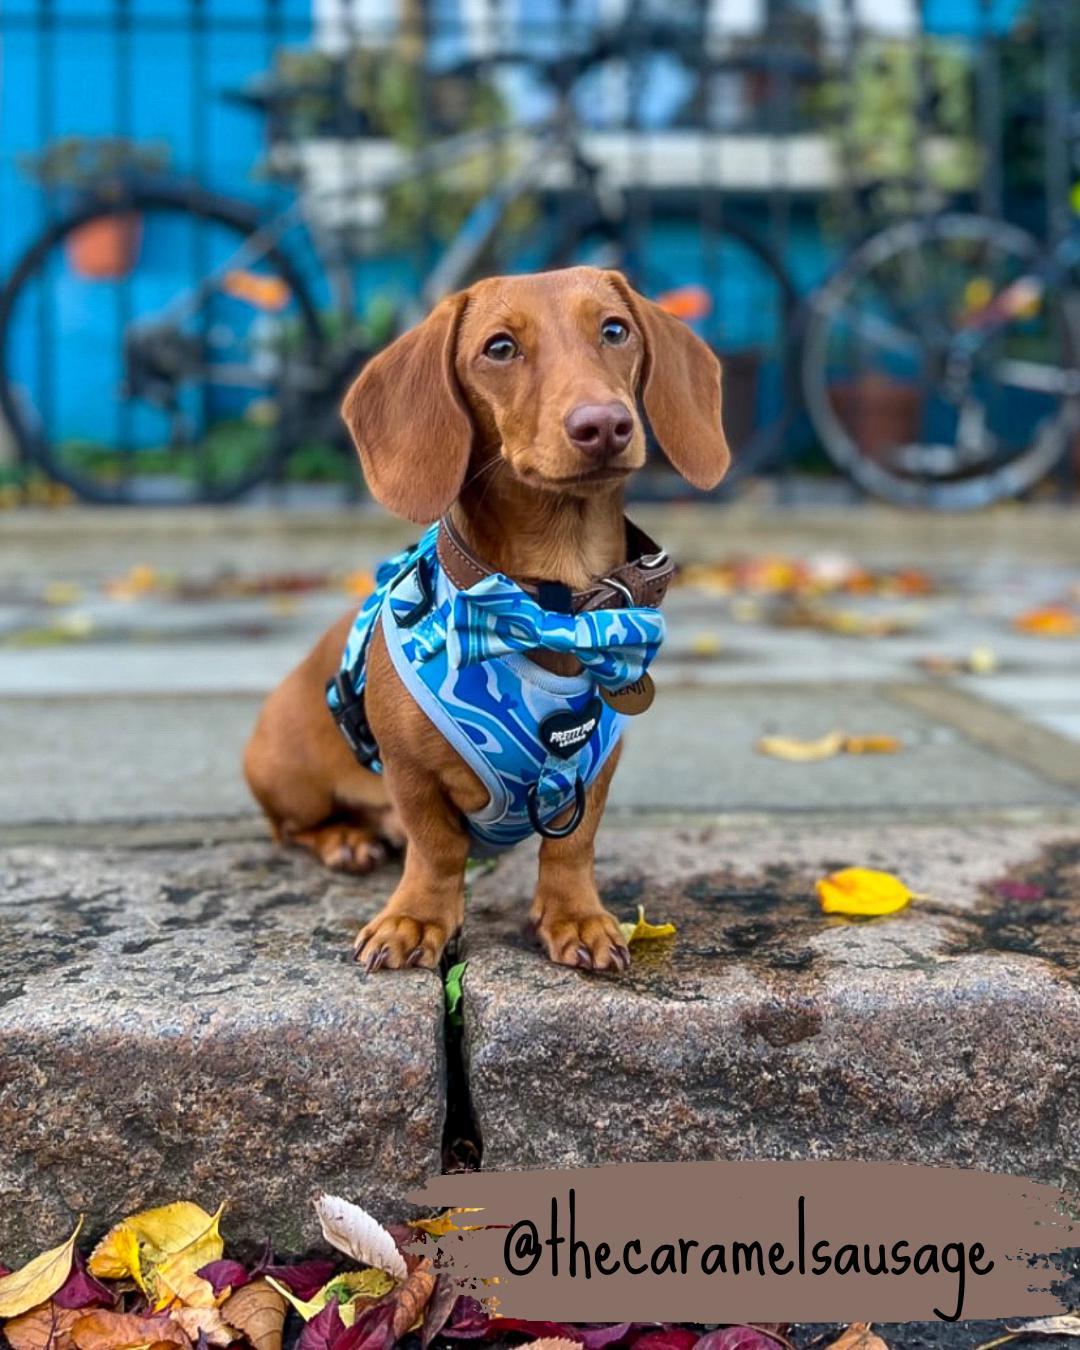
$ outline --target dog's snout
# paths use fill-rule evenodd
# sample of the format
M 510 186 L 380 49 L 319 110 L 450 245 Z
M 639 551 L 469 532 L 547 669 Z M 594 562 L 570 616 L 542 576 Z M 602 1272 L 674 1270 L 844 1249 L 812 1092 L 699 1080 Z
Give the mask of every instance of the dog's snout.
M 583 404 L 576 407 L 566 416 L 564 423 L 567 436 L 574 446 L 589 455 L 612 456 L 624 450 L 632 438 L 634 424 L 630 410 L 620 400 L 602 404 Z

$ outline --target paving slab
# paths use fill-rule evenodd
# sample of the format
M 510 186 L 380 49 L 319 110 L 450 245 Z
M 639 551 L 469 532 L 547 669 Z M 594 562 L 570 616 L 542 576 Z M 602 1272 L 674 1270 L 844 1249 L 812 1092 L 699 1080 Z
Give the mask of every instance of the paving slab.
M 187 1197 L 211 1209 L 225 1199 L 231 1238 L 255 1244 L 271 1233 L 280 1250 L 303 1250 L 314 1238 L 309 1199 L 318 1188 L 349 1195 L 384 1218 L 401 1218 L 404 1194 L 439 1168 L 445 1105 L 443 990 L 437 976 L 419 970 L 367 981 L 349 957 L 357 920 L 374 912 L 390 882 L 336 878 L 299 855 L 282 854 L 266 844 L 230 844 L 206 848 L 80 849 L 58 844 L 0 850 L 0 1195 L 0 1250 L 11 1264 L 52 1242 L 85 1212 L 91 1233 L 136 1208 Z
M 706 828 L 601 828 L 597 872 L 605 902 L 623 919 L 643 903 L 650 919 L 677 923 L 676 938 L 636 948 L 628 977 L 600 976 L 554 967 L 537 953 L 521 930 L 534 877 L 535 859 L 516 853 L 476 885 L 466 927 L 465 1056 L 486 1168 L 560 1167 L 642 1160 L 789 1158 L 868 1159 L 989 1168 L 1061 1183 L 1080 1174 L 1080 832 L 1080 817 L 1070 825 L 852 828 L 759 823 Z M 893 917 L 849 922 L 822 915 L 812 889 L 816 877 L 847 864 L 891 869 L 923 897 Z
M 822 808 L 892 810 L 1067 804 L 1080 792 L 1080 750 L 1074 750 L 1075 775 L 1059 781 L 1050 775 L 1053 759 L 1070 753 L 1055 746 L 1055 756 L 1037 747 L 1020 762 L 977 744 L 933 712 L 937 691 L 928 685 L 928 708 L 901 705 L 883 688 L 841 685 L 681 686 L 660 675 L 657 701 L 644 719 L 628 728 L 625 759 L 616 776 L 610 804 L 615 811 L 685 810 L 704 813 L 753 810 L 803 811 Z M 0 699 L 0 734 L 6 772 L 0 778 L 0 822 L 154 820 L 250 815 L 255 810 L 240 771 L 241 753 L 261 702 L 254 694 L 189 694 Z M 877 733 L 898 735 L 905 748 L 897 755 L 850 757 L 812 764 L 792 764 L 762 757 L 753 747 L 763 733 L 819 736 L 838 726 L 853 734 Z M 966 716 L 1005 722 L 1004 748 L 1013 754 L 1041 735 L 1007 713 L 962 696 Z

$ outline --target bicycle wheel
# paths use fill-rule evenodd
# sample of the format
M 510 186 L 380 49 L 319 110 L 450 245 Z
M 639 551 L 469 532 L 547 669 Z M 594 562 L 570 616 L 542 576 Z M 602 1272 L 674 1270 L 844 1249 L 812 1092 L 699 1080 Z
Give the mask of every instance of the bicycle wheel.
M 1058 289 L 1048 283 L 1038 242 L 1021 229 L 980 216 L 947 215 L 893 224 L 860 245 L 810 301 L 803 348 L 803 392 L 813 424 L 832 460 L 864 490 L 898 504 L 957 510 L 971 509 L 1022 493 L 1050 471 L 1064 453 L 1077 427 L 1076 339 Z
M 544 266 L 562 266 L 580 262 L 620 268 L 639 291 L 681 317 L 715 350 L 724 365 L 724 423 L 733 463 L 719 493 L 728 495 L 747 479 L 777 465 L 797 401 L 798 371 L 796 342 L 798 298 L 790 278 L 770 247 L 751 230 L 732 218 L 706 224 L 698 214 L 665 204 L 651 204 L 644 220 L 630 227 L 600 217 L 569 243 L 563 242 L 546 259 Z M 657 456 L 635 487 L 647 495 L 670 497 L 691 491 Z
M 90 502 L 169 504 L 224 501 L 237 497 L 276 470 L 296 429 L 298 412 L 318 364 L 323 342 L 317 312 L 300 273 L 279 246 L 259 236 L 257 215 L 246 206 L 188 188 L 131 189 L 50 224 L 23 255 L 0 294 L 0 407 L 25 458 Z

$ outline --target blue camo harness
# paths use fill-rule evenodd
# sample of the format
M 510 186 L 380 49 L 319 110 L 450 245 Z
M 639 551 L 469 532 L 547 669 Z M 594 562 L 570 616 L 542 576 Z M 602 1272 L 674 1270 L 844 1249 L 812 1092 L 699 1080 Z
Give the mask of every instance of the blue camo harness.
M 501 573 L 490 573 L 466 588 L 457 587 L 440 564 L 437 544 L 442 524 L 433 525 L 418 543 L 379 565 L 375 590 L 362 605 L 348 637 L 339 672 L 327 686 L 327 705 L 360 762 L 378 773 L 383 767 L 363 709 L 367 648 L 378 621 L 396 673 L 423 711 L 484 784 L 490 796 L 485 807 L 464 817 L 475 857 L 508 849 L 536 831 L 552 838 L 567 835 L 580 823 L 587 790 L 619 740 L 625 718 L 598 695 L 598 689 L 622 690 L 642 679 L 666 631 L 660 609 L 640 604 L 570 613 L 570 591 L 563 586 L 541 587 L 539 601 Z M 538 648 L 574 654 L 584 669 L 577 676 L 557 676 L 530 660 L 527 653 Z M 642 562 L 646 567 L 667 569 L 656 593 L 661 598 L 671 569 L 666 554 L 658 550 Z M 633 599 L 629 588 L 605 577 L 611 594 Z M 573 804 L 573 817 L 563 826 L 550 824 Z

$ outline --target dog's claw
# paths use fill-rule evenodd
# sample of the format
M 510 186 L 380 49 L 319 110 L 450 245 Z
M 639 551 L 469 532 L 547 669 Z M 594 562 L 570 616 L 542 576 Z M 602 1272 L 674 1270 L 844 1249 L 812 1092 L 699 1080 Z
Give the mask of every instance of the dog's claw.
M 593 959 L 588 949 L 583 945 L 578 945 L 576 952 L 579 967 L 591 971 L 594 967 Z
M 613 949 L 613 956 L 619 969 L 624 972 L 630 968 L 631 960 L 628 948 L 624 946 L 620 946 Z
M 385 945 L 381 947 L 368 958 L 365 969 L 368 974 L 374 973 L 381 969 L 386 963 L 390 955 L 390 951 L 389 947 Z
M 416 946 L 409 955 L 406 962 L 407 967 L 416 967 L 420 962 L 424 954 L 424 950 L 422 946 Z

